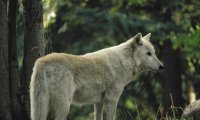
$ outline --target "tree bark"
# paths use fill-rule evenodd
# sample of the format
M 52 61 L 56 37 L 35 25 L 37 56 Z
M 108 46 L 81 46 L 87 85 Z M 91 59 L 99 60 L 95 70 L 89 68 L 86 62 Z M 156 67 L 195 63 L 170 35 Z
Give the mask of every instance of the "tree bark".
M 181 62 L 181 53 L 179 49 L 175 50 L 172 48 L 172 44 L 171 41 L 166 41 L 163 46 L 164 46 L 163 55 L 164 64 L 165 68 L 163 78 L 164 91 L 163 96 L 163 100 L 165 111 L 169 113 L 167 114 L 172 117 L 173 115 L 173 107 L 182 107 L 183 105 L 183 100 L 181 94 L 181 74 L 182 69 Z M 178 116 L 181 117 L 181 111 L 180 109 L 176 110 L 178 109 L 174 110 Z M 178 110 L 178 115 L 177 113 Z
M 9 74 L 8 51 L 8 16 L 7 12 L 8 0 L 0 0 L 0 69 L 1 67 L 0 72 L 0 119 L 3 120 L 11 120 L 12 118 L 11 113 L 10 92 Z
M 10 0 L 9 3 L 8 23 L 8 30 L 9 28 L 8 37 L 8 50 L 9 56 L 8 54 L 9 62 L 9 77 L 10 83 L 11 101 L 11 109 L 12 117 L 16 119 L 14 120 L 22 120 L 22 116 L 21 107 L 19 103 L 19 88 L 20 78 L 18 62 L 17 55 L 17 49 L 16 32 L 16 22 L 18 1 L 16 0 Z
M 43 23 L 43 15 L 42 0 L 24 0 L 24 6 L 25 24 L 25 29 L 24 48 L 24 52 L 23 69 L 24 73 L 23 80 L 23 93 L 24 103 L 23 103 L 25 110 L 27 116 L 30 116 L 30 108 L 29 89 L 29 85 L 31 77 L 32 71 L 33 66 L 37 58 L 44 55 L 44 50 Z

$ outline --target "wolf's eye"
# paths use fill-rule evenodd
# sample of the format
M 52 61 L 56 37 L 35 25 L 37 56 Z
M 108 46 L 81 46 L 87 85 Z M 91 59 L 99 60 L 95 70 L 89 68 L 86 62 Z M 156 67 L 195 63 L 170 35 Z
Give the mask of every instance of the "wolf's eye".
M 150 52 L 145 53 L 149 56 L 153 55 L 150 53 L 152 52 Z

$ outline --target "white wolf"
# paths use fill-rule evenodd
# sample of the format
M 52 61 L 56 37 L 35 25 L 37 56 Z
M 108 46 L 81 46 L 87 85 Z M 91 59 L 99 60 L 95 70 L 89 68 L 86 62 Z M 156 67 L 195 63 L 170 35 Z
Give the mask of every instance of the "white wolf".
M 159 71 L 159 70 L 163 69 L 162 63 L 157 59 L 153 45 L 149 41 L 151 35 L 150 33 L 143 37 L 140 32 L 138 34 L 131 38 L 127 41 L 117 46 L 112 47 L 100 50 L 99 51 L 83 55 L 74 55 L 62 53 L 53 53 L 40 58 L 35 62 L 31 79 L 30 88 L 31 110 L 31 120 L 47 120 L 47 116 L 50 111 L 55 116 L 55 120 L 65 120 L 70 108 L 70 104 L 76 104 L 80 105 L 87 104 L 95 104 L 95 120 L 114 120 L 115 112 L 117 108 L 117 104 L 125 86 L 131 82 L 138 74 L 145 70 Z

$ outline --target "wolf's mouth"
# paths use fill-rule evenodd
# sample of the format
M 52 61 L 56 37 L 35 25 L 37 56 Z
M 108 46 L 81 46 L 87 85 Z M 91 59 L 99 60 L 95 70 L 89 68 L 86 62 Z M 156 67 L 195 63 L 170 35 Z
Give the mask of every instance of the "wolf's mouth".
M 161 70 L 157 70 L 150 67 L 148 67 L 151 71 L 155 72 L 159 72 Z

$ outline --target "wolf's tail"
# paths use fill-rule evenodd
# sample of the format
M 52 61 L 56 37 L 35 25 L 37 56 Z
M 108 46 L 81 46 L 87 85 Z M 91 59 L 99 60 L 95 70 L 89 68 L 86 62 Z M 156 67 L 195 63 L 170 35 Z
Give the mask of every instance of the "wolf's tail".
M 34 68 L 33 67 L 33 72 L 31 77 L 30 88 L 30 95 L 31 113 L 31 120 L 45 120 L 47 119 L 49 103 L 49 94 L 47 82 L 46 77 L 46 71 L 44 67 L 45 66 L 41 64 L 43 63 L 37 62 L 36 61 Z

